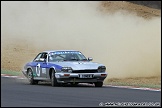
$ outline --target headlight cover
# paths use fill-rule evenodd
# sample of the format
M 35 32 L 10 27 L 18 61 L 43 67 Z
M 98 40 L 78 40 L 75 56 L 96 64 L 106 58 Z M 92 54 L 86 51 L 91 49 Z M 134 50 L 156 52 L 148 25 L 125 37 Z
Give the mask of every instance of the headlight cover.
M 63 72 L 67 72 L 71 73 L 72 72 L 72 68 L 70 67 L 62 67 L 61 71 Z
M 106 67 L 104 66 L 99 66 L 98 68 L 98 72 L 105 72 L 106 71 Z

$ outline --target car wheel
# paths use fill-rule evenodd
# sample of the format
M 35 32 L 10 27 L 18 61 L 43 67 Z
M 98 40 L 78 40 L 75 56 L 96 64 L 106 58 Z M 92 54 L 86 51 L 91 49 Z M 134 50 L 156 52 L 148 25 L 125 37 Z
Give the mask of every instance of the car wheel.
M 57 79 L 56 79 L 54 70 L 52 70 L 51 81 L 52 86 L 55 87 L 53 86 L 58 86 L 58 84 Z
M 29 82 L 31 85 L 36 84 L 38 84 L 38 81 L 35 81 L 34 78 L 33 73 L 31 69 L 28 69 L 28 78 Z
M 102 87 L 103 86 L 103 82 L 98 82 L 94 83 L 95 85 L 95 87 Z
M 34 84 L 38 84 L 39 81 L 38 80 L 34 80 Z

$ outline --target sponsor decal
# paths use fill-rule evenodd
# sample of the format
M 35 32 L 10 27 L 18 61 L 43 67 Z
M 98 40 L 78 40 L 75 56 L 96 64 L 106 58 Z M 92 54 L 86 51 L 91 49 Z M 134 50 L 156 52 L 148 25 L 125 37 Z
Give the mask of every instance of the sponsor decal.
M 33 73 L 33 76 L 36 77 L 37 76 L 36 73 Z
M 57 54 L 69 54 L 67 53 L 76 54 L 81 54 L 81 52 L 75 51 L 56 51 L 58 52 L 53 52 L 49 53 L 49 56 Z
M 46 68 L 42 68 L 42 73 L 45 74 L 46 74 Z

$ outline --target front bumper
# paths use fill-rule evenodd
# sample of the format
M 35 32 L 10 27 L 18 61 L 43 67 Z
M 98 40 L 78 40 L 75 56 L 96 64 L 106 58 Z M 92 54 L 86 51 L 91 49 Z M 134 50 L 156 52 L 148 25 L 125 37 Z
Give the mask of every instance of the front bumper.
M 55 77 L 56 77 L 58 83 L 76 83 L 74 82 L 81 83 L 90 83 L 99 82 L 103 82 L 106 77 L 107 77 L 107 73 L 55 73 Z M 90 78 L 81 78 L 80 75 L 91 75 L 94 77 Z

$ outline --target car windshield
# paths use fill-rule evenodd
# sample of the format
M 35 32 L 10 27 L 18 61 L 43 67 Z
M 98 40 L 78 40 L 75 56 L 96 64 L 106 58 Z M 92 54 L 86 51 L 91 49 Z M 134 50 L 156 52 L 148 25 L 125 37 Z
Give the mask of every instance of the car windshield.
M 87 59 L 81 52 L 77 51 L 56 51 L 58 52 L 53 52 L 49 53 L 48 61 L 50 62 L 63 61 L 87 61 Z

